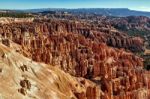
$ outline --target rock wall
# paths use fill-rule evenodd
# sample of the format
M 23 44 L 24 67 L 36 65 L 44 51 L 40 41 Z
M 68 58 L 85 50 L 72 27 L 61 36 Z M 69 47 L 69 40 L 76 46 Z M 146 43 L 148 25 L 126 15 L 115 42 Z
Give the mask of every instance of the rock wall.
M 0 23 L 3 24 L 7 24 L 16 23 L 20 23 L 27 22 L 28 23 L 33 22 L 34 18 L 7 18 L 4 17 L 0 18 Z
M 22 50 L 20 50 L 21 53 L 37 62 L 45 62 L 46 64 L 50 64 L 54 66 L 58 66 L 60 68 L 64 71 L 69 73 L 74 76 L 79 77 L 83 77 L 92 81 L 98 85 L 94 86 L 87 86 L 85 80 L 80 81 L 86 86 L 86 91 L 80 93 L 75 91 L 75 96 L 79 99 L 123 99 L 121 98 L 128 99 L 141 99 L 144 97 L 143 99 L 148 99 L 149 95 L 149 88 L 147 88 L 149 79 L 147 80 L 146 75 L 145 77 L 146 72 L 143 68 L 143 60 L 139 57 L 136 56 L 130 52 L 123 49 L 122 48 L 128 49 L 134 51 L 138 51 L 142 50 L 143 42 L 141 38 L 130 37 L 126 34 L 115 31 L 110 31 L 110 27 L 92 27 L 89 25 L 84 23 L 70 22 L 63 21 L 41 20 L 34 20 L 34 23 L 19 23 L 4 25 L 0 25 L 0 33 L 3 39 L 9 39 L 22 46 Z

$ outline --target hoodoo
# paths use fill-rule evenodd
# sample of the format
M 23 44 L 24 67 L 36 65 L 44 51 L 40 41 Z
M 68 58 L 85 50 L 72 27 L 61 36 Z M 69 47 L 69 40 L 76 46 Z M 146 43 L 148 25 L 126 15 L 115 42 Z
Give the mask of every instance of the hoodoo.
M 42 99 L 109 99 L 147 99 L 150 97 L 149 90 L 150 86 L 149 85 L 150 80 L 149 76 L 149 72 L 144 69 L 143 63 L 143 59 L 137 56 L 132 53 L 133 52 L 141 51 L 143 48 L 143 42 L 142 38 L 136 37 L 131 37 L 126 34 L 121 32 L 117 30 L 111 30 L 112 26 L 106 27 L 99 27 L 95 25 L 95 28 L 91 28 L 93 27 L 87 23 L 67 21 L 63 20 L 46 20 L 36 19 L 32 22 L 27 22 L 13 23 L 11 22 L 7 24 L 0 25 L 0 33 L 2 41 L 0 45 L 1 61 L 1 68 L 2 72 L 1 73 L 0 78 L 2 82 L 0 91 L 1 97 L 6 98 L 12 97 L 14 99 L 19 99 L 24 97 Z M 3 86 L 4 83 L 7 86 Z M 9 91 L 8 88 L 12 88 Z M 5 55 L 6 57 L 1 57 Z

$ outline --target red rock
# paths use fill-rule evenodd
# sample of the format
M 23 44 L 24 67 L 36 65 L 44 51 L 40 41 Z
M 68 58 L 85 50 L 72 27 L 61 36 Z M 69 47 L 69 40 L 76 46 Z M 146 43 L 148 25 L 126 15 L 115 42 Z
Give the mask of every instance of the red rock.
M 51 65 L 60 67 L 64 71 L 69 73 L 72 75 L 79 77 L 83 77 L 89 79 L 97 84 L 97 86 L 102 86 L 99 88 L 91 86 L 88 86 L 86 92 L 80 93 L 75 93 L 76 97 L 80 99 L 99 99 L 100 97 L 103 99 L 133 99 L 132 96 L 141 97 L 134 91 L 140 90 L 146 87 L 150 88 L 150 86 L 146 82 L 145 73 L 143 69 L 143 60 L 139 57 L 136 56 L 130 52 L 127 52 L 123 49 L 116 49 L 119 48 L 123 48 L 128 49 L 133 51 L 138 50 L 138 51 L 142 49 L 142 45 L 143 43 L 142 39 L 138 38 L 129 37 L 129 36 L 123 33 L 110 31 L 110 29 L 105 29 L 102 27 L 97 29 L 97 27 L 93 28 L 95 30 L 91 30 L 89 26 L 85 24 L 79 23 L 80 24 L 75 24 L 71 22 L 59 21 L 52 21 L 48 22 L 45 21 L 41 22 L 25 23 L 13 24 L 5 25 L 1 26 L 0 32 L 2 36 L 7 38 L 22 46 L 22 50 L 28 52 L 28 57 L 32 58 L 35 61 L 40 62 L 44 62 Z M 92 80 L 98 77 L 98 80 Z M 30 33 L 24 33 L 24 31 L 28 32 Z M 25 28 L 23 32 L 22 28 Z M 114 47 L 108 47 L 112 45 Z M 101 96 L 99 94 L 101 90 Z M 104 27 L 109 27 L 108 25 Z

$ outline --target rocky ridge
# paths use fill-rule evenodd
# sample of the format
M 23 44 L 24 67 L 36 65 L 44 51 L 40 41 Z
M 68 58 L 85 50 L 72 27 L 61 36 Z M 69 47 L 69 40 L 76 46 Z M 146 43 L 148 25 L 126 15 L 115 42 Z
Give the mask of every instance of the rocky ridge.
M 15 49 L 15 54 L 22 54 L 36 62 L 40 62 L 39 67 L 42 62 L 51 65 L 55 67 L 46 66 L 48 67 L 39 71 L 47 74 L 47 68 L 56 71 L 52 68 L 60 68 L 60 69 L 56 75 L 64 75 L 59 77 L 62 79 L 66 79 L 66 81 L 63 81 L 56 79 L 54 81 L 58 82 L 57 87 L 66 87 L 63 89 L 56 89 L 65 92 L 65 89 L 70 90 L 70 94 L 64 94 L 67 96 L 63 98 L 71 99 L 71 96 L 78 99 L 122 99 L 120 98 L 129 99 L 147 99 L 150 97 L 149 90 L 150 86 L 149 85 L 150 80 L 148 74 L 150 73 L 143 69 L 143 59 L 133 54 L 128 50 L 142 50 L 143 40 L 137 37 L 129 37 L 127 34 L 121 33 L 113 28 L 108 26 L 99 26 L 101 27 L 92 26 L 86 23 L 78 22 L 68 22 L 59 20 L 55 21 L 49 20 L 35 20 L 31 23 L 18 23 L 3 25 L 0 26 L 1 41 L 8 49 L 15 44 L 19 44 L 20 48 Z M 24 78 L 18 82 L 20 87 L 19 92 L 26 96 L 27 92 L 32 88 L 32 84 L 30 84 L 28 79 Z M 46 84 L 47 80 L 51 78 L 43 75 L 44 77 L 41 76 L 44 84 Z M 22 72 L 27 71 L 27 65 L 23 64 L 20 68 L 21 68 Z M 74 85 L 73 83 L 78 81 L 76 87 L 67 87 L 68 84 Z M 69 82 L 65 77 L 71 77 L 68 79 L 76 79 Z M 13 61 L 19 62 L 18 58 L 23 59 L 19 57 L 16 57 L 17 59 Z M 37 65 L 31 64 L 34 68 L 36 69 Z M 62 73 L 61 69 L 62 70 L 70 74 Z M 77 86 L 82 87 L 77 90 Z M 83 87 L 79 86 L 80 83 Z M 51 95 L 46 97 L 52 97 Z M 47 83 L 50 86 L 46 88 L 52 87 Z M 52 75 L 48 73 L 47 75 Z M 125 48 L 126 50 L 122 49 Z
M 17 23 L 28 22 L 26 23 L 30 22 L 33 22 L 34 18 L 11 18 L 7 17 L 9 18 L 3 17 L 0 18 L 0 23 L 3 24 Z
M 55 67 L 41 63 L 35 62 L 30 59 L 25 57 L 17 52 L 15 51 L 21 48 L 20 46 L 14 43 L 11 43 L 11 47 L 8 47 L 2 44 L 0 44 L 0 56 L 1 61 L 0 64 L 0 81 L 1 79 L 0 88 L 0 98 L 5 99 L 54 99 L 77 99 L 76 95 L 78 95 L 78 93 L 87 93 L 87 92 L 91 94 L 96 90 L 96 85 L 90 81 L 86 80 L 83 78 L 76 78 L 64 72 L 56 67 Z M 92 91 L 87 91 L 89 90 L 94 90 Z M 84 95 L 87 97 L 89 96 Z M 85 83 L 80 83 L 83 82 Z

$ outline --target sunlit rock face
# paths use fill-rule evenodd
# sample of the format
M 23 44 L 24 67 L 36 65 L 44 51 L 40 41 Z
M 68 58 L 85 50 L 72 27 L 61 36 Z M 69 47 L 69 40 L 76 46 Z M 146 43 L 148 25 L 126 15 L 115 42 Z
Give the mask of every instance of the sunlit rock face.
M 2 44 L 10 48 L 12 47 L 14 43 L 19 45 L 20 47 L 19 49 L 15 49 L 16 53 L 22 54 L 27 57 L 34 61 L 48 64 L 60 69 L 68 74 L 55 74 L 57 75 L 61 75 L 59 80 L 57 79 L 53 79 L 58 83 L 56 87 L 63 87 L 62 89 L 60 88 L 59 91 L 63 91 L 68 87 L 71 93 L 65 94 L 67 96 L 71 96 L 63 99 L 123 99 L 148 99 L 150 95 L 149 92 L 149 85 L 150 79 L 148 76 L 149 72 L 145 71 L 143 68 L 143 59 L 137 56 L 129 51 L 141 51 L 143 46 L 143 39 L 136 37 L 131 37 L 114 29 L 110 26 L 102 26 L 100 27 L 96 26 L 92 27 L 91 25 L 84 23 L 80 22 L 76 22 L 53 20 L 34 20 L 34 22 L 28 23 L 25 22 L 21 23 L 16 23 L 4 25 L 0 25 L 0 31 L 2 42 Z M 32 85 L 27 78 L 19 80 L 20 88 L 18 92 L 26 96 L 28 91 L 32 88 Z M 60 81 L 69 74 L 70 79 L 74 79 L 76 80 L 70 81 Z M 27 71 L 27 67 L 22 64 L 21 68 L 22 72 Z M 48 76 L 52 77 L 50 74 L 46 74 L 47 76 L 46 78 L 49 79 Z M 47 68 L 46 68 L 41 72 L 45 73 Z M 67 85 L 62 85 L 66 82 L 67 82 Z M 77 84 L 72 85 L 75 81 Z M 80 90 L 76 90 L 79 86 Z M 72 94 L 74 96 L 71 98 Z
M 95 92 L 94 96 L 92 96 L 93 98 L 98 97 L 98 96 L 100 89 L 95 89 L 93 88 L 96 88 L 96 84 L 90 81 L 83 78 L 77 78 L 72 76 L 56 67 L 42 63 L 35 62 L 30 59 L 25 57 L 21 54 L 15 51 L 22 48 L 21 47 L 21 46 L 11 42 L 11 46 L 9 47 L 2 44 L 0 44 L 0 82 L 1 80 L 0 87 L 0 98 L 3 99 L 53 99 L 78 99 L 77 97 L 77 93 L 82 93 L 87 97 L 94 92 Z M 94 91 L 89 91 L 90 89 L 94 89 L 92 90 Z M 87 96 L 86 93 L 89 93 Z M 83 98 L 78 98 L 81 99 Z
M 9 17 L 5 18 L 7 17 L 4 17 L 0 18 L 0 23 L 3 24 L 17 23 L 21 23 L 24 22 L 28 23 L 33 22 L 34 18 L 7 18 Z

